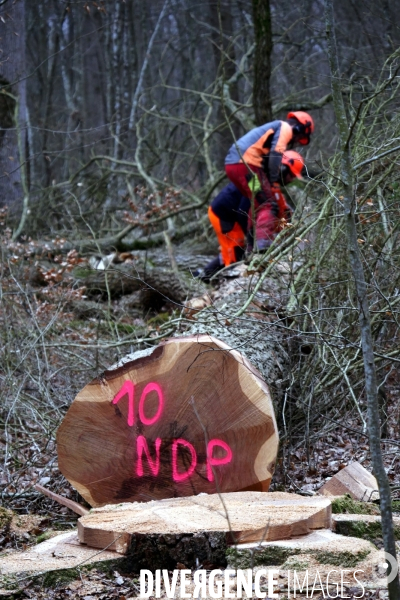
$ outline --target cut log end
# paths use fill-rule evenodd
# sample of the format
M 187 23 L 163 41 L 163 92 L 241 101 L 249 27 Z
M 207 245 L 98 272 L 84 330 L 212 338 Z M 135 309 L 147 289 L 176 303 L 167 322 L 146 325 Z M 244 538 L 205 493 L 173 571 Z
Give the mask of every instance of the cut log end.
M 278 444 L 277 428 L 268 387 L 257 371 L 241 354 L 210 336 L 203 335 L 195 337 L 174 338 L 146 353 L 104 373 L 81 391 L 71 406 L 58 431 L 57 444 L 60 470 L 91 506 L 101 506 L 108 503 L 143 501 L 180 496 L 191 496 L 200 493 L 228 492 L 246 489 L 268 490 L 274 468 Z
M 213 564 L 225 557 L 226 547 L 231 544 L 275 541 L 305 535 L 316 529 L 330 528 L 331 514 L 331 502 L 326 498 L 320 497 L 308 498 L 292 494 L 278 493 L 238 492 L 219 495 L 215 494 L 169 499 L 144 503 L 135 503 L 116 506 L 112 505 L 93 510 L 90 514 L 80 519 L 78 525 L 79 538 L 81 542 L 95 548 L 109 548 L 131 556 L 136 568 L 146 568 L 146 564 L 157 564 L 159 568 L 175 568 L 177 560 L 189 567 L 196 566 L 196 559 Z

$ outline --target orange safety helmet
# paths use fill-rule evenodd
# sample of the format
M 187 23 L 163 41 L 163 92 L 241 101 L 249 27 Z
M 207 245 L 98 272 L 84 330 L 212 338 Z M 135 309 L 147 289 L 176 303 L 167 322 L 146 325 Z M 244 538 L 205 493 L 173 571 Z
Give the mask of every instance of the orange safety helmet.
M 289 169 L 293 176 L 299 179 L 303 179 L 302 174 L 303 169 L 305 165 L 303 158 L 300 154 L 292 150 L 288 150 L 283 153 L 282 161 L 282 165 L 286 166 Z
M 308 113 L 301 111 L 296 111 L 292 112 L 288 112 L 287 119 L 293 118 L 297 120 L 300 125 L 296 132 L 296 125 L 294 128 L 294 132 L 298 137 L 298 142 L 302 145 L 307 145 L 310 140 L 310 136 L 314 131 L 314 123 L 312 117 Z

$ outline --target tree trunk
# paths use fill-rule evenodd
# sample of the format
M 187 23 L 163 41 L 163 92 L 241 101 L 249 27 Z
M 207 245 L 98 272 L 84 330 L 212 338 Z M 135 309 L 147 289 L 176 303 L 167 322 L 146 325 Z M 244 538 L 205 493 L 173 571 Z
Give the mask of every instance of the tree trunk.
M 25 8 L 23 0 L 18 0 L 14 2 L 7 2 L 0 10 L 0 34 L 2 50 L 0 64 L 0 162 L 2 167 L 0 174 L 0 203 L 9 207 L 12 213 L 17 213 L 21 211 L 25 194 L 25 189 L 28 183 L 26 179 L 26 130 L 25 126 L 26 114 L 26 82 L 24 78 L 25 72 Z
M 213 28 L 211 35 L 212 46 L 215 62 L 215 70 L 216 76 L 222 78 L 225 84 L 236 73 L 235 54 L 235 50 L 233 42 L 234 36 L 234 27 L 231 3 L 227 0 L 209 0 L 210 12 L 210 21 Z M 226 155 L 229 148 L 233 143 L 231 130 L 225 122 L 226 118 L 224 109 L 221 103 L 218 103 L 217 114 L 217 123 L 225 123 L 221 131 L 217 149 L 217 164 L 222 166 Z M 229 86 L 229 93 L 230 97 L 234 102 L 238 102 L 239 97 L 237 80 L 234 83 Z M 239 137 L 241 132 L 236 119 L 231 126 L 234 133 L 235 137 Z
M 368 410 L 368 430 L 370 449 L 374 473 L 377 479 L 379 487 L 383 538 L 385 551 L 396 558 L 396 544 L 393 525 L 390 488 L 382 457 L 380 438 L 380 423 L 378 393 L 374 355 L 374 347 L 371 329 L 371 323 L 364 270 L 360 254 L 355 217 L 355 210 L 356 204 L 353 180 L 352 159 L 350 147 L 350 132 L 347 121 L 341 86 L 341 78 L 336 43 L 332 0 L 325 0 L 325 14 L 332 87 L 333 101 L 339 132 L 339 137 L 342 155 L 341 168 L 341 179 L 343 183 L 343 200 L 346 223 L 350 265 L 353 274 L 358 304 L 359 318 L 364 367 L 365 382 Z M 388 585 L 390 600 L 400 600 L 400 583 L 398 575 Z
M 253 0 L 253 18 L 255 37 L 254 74 L 253 97 L 253 103 L 256 125 L 262 125 L 272 119 L 272 106 L 270 92 L 271 62 L 272 44 L 272 28 L 270 8 L 270 0 Z
M 227 544 L 275 541 L 305 535 L 317 529 L 330 527 L 331 515 L 331 503 L 329 499 L 317 497 L 307 498 L 294 494 L 282 493 L 236 492 L 222 495 L 214 494 L 171 499 L 146 503 L 127 504 L 116 507 L 110 506 L 93 510 L 78 521 L 78 534 L 81 542 L 96 548 L 111 548 L 123 553 L 129 553 L 137 568 L 163 568 L 174 569 L 179 561 L 187 567 L 196 567 L 196 560 L 215 562 L 217 557 L 212 555 L 212 548 L 219 548 L 218 559 L 224 561 Z

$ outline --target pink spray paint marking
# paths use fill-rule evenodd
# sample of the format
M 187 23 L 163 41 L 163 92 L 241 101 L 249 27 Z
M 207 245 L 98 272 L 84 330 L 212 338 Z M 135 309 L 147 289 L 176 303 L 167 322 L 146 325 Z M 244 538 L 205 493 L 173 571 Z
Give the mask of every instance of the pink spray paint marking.
M 189 478 L 193 473 L 197 463 L 197 457 L 196 452 L 194 448 L 190 443 L 183 439 L 179 438 L 174 440 L 172 446 L 172 472 L 173 480 L 177 482 L 183 481 Z M 177 464 L 178 454 L 178 444 L 189 448 L 191 455 L 191 464 L 185 472 L 181 473 L 178 472 Z
M 139 403 L 139 417 L 141 421 L 144 425 L 151 425 L 155 423 L 159 418 L 163 409 L 164 403 L 164 399 L 163 394 L 161 388 L 157 383 L 151 382 L 146 385 L 141 395 Z M 145 416 L 144 411 L 144 403 L 147 395 L 153 391 L 157 392 L 158 396 L 158 409 L 156 413 L 153 417 L 149 419 Z
M 183 439 L 173 439 L 172 448 L 172 477 L 175 482 L 183 482 L 192 476 L 197 465 L 197 452 L 191 443 Z M 160 385 L 154 382 L 150 382 L 144 388 L 140 397 L 138 410 L 139 418 L 143 425 L 153 425 L 160 419 L 164 406 L 164 396 Z M 224 465 L 230 463 L 233 457 L 232 450 L 226 442 L 218 439 L 213 439 L 208 442 L 207 449 L 207 477 L 210 482 L 214 481 L 213 467 Z M 143 452 L 146 457 L 149 469 L 154 477 L 158 476 L 160 468 L 160 451 L 162 438 L 155 438 L 155 460 L 151 457 L 147 441 L 143 435 L 139 435 L 136 440 L 137 461 L 136 468 L 136 473 L 138 477 L 144 476 L 143 461 Z M 128 396 L 128 411 L 127 420 L 128 426 L 132 427 L 135 421 L 134 408 L 135 384 L 127 379 L 113 399 L 112 403 L 117 404 L 123 397 Z M 191 456 L 190 466 L 183 472 L 178 472 L 178 457 L 179 445 L 189 449 Z M 152 392 L 156 392 L 158 397 L 158 405 L 157 410 L 153 417 L 149 418 L 145 415 L 144 407 L 147 396 Z M 213 457 L 213 452 L 216 447 L 222 448 L 226 455 L 221 458 Z
M 113 404 L 117 404 L 121 398 L 128 394 L 128 413 L 127 422 L 129 426 L 133 426 L 134 422 L 134 386 L 133 382 L 129 381 L 125 381 L 119 392 L 116 395 L 113 400 Z
M 144 436 L 141 435 L 137 437 L 137 460 L 136 471 L 137 475 L 141 477 L 144 473 L 143 468 L 142 454 L 145 453 L 149 467 L 153 475 L 157 476 L 159 472 L 160 462 L 160 447 L 162 442 L 161 438 L 157 438 L 155 441 L 156 456 L 155 461 L 151 458 L 147 442 Z
M 231 449 L 226 442 L 217 439 L 213 439 L 208 443 L 207 448 L 207 477 L 210 482 L 214 480 L 214 476 L 213 472 L 212 467 L 222 465 L 231 462 L 233 454 Z M 226 451 L 226 455 L 222 458 L 213 458 L 213 449 L 217 446 L 222 448 Z

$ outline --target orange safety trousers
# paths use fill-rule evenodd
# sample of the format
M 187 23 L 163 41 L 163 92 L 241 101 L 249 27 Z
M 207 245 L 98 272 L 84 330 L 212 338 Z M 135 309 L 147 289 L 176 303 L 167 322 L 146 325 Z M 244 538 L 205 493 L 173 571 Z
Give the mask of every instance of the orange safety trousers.
M 224 267 L 236 262 L 235 247 L 245 248 L 245 235 L 242 229 L 238 223 L 234 223 L 232 230 L 224 234 L 221 227 L 220 219 L 215 214 L 210 206 L 208 210 L 208 216 L 217 236 L 220 246 Z

